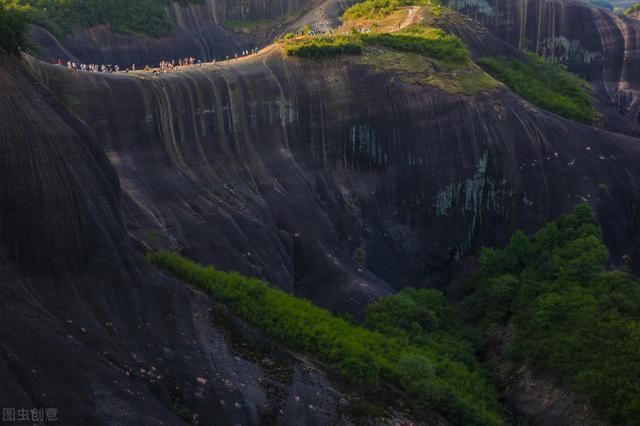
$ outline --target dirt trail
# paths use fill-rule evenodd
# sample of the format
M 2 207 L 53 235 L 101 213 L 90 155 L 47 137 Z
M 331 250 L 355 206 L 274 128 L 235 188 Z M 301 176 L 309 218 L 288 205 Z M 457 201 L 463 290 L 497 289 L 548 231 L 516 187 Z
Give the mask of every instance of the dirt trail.
M 410 6 L 408 9 L 408 13 L 404 20 L 400 25 L 399 29 L 403 29 L 417 22 L 419 18 L 420 14 L 418 13 L 421 8 L 421 6 Z

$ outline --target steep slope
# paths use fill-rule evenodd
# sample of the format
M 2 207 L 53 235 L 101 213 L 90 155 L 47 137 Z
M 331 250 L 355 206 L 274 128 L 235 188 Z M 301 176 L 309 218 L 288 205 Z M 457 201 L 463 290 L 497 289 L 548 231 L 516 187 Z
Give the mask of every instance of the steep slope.
M 266 54 L 229 65 L 199 68 L 173 75 L 108 76 L 68 72 L 62 68 L 33 63 L 36 73 L 59 97 L 72 99 L 73 110 L 95 131 L 123 181 L 127 226 L 136 239 L 149 245 L 149 235 L 159 231 L 166 246 L 185 250 L 194 259 L 266 278 L 328 307 L 351 310 L 392 287 L 446 285 L 454 259 L 482 245 L 503 244 L 515 228 L 533 229 L 578 202 L 593 202 L 603 222 L 616 264 L 627 254 L 636 263 L 638 214 L 637 169 L 633 163 L 640 148 L 634 140 L 568 121 L 535 109 L 504 89 L 472 96 L 445 93 L 433 87 L 400 83 L 396 74 L 357 64 L 351 59 L 312 61 L 286 59 L 275 49 Z
M 640 82 L 638 50 L 640 46 L 640 21 L 600 8 L 593 7 L 580 0 L 479 0 L 474 2 L 450 0 L 448 4 L 478 21 L 500 39 L 515 47 L 533 51 L 550 60 L 555 60 L 567 65 L 570 70 L 592 82 L 601 102 L 600 109 L 604 113 L 608 126 L 613 130 L 636 136 L 640 135 L 640 105 L 638 98 Z
M 219 316 L 211 317 L 211 300 L 187 289 L 183 285 L 152 270 L 132 251 L 124 224 L 118 178 L 91 129 L 76 118 L 16 60 L 0 57 L 0 91 L 6 100 L 0 106 L 0 176 L 0 284 L 0 397 L 5 407 L 18 409 L 53 408 L 48 415 L 57 417 L 61 424 L 185 424 L 185 420 L 210 424 L 296 424 L 301 418 L 310 424 L 345 423 L 341 410 L 347 409 L 351 397 L 342 393 L 312 365 L 277 351 L 254 335 L 250 344 L 267 348 L 264 352 L 238 351 Z

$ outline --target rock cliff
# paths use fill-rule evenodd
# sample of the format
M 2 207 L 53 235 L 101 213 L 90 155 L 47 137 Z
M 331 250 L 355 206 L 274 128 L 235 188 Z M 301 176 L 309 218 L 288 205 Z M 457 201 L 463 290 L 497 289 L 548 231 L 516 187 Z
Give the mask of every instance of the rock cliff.
M 49 408 L 46 415 L 64 424 L 274 424 L 297 425 L 302 418 L 308 424 L 348 424 L 350 405 L 362 398 L 355 392 L 344 393 L 313 365 L 278 348 L 242 326 L 227 327 L 224 311 L 212 311 L 210 299 L 149 268 L 130 244 L 125 222 L 134 223 L 138 213 L 143 224 L 152 210 L 136 213 L 136 207 L 144 208 L 141 198 L 121 191 L 116 171 L 92 128 L 83 123 L 18 61 L 3 56 L 0 60 L 0 91 L 6 99 L 0 106 L 0 176 L 0 284 L 0 397 L 4 408 L 19 410 Z M 406 416 L 399 411 L 385 412 L 386 421 L 406 421 Z M 139 160 L 152 168 L 154 162 L 143 159 L 150 153 L 142 154 Z M 217 232 L 215 238 L 225 240 L 224 232 Z M 166 183 L 162 178 L 153 186 Z M 230 255 L 237 255 L 230 244 Z M 160 169 L 157 176 L 169 171 Z
M 503 88 L 473 96 L 449 94 L 433 87 L 401 83 L 394 75 L 345 59 L 318 61 L 285 59 L 276 47 L 265 54 L 234 64 L 197 68 L 179 74 L 163 75 L 109 76 L 70 72 L 63 68 L 33 62 L 34 72 L 61 99 L 65 99 L 80 119 L 89 124 L 120 175 L 124 192 L 124 208 L 129 230 L 139 243 L 149 245 L 150 235 L 161 234 L 160 241 L 199 260 L 261 276 L 326 306 L 348 308 L 347 293 L 355 306 L 394 287 L 445 285 L 453 259 L 483 245 L 503 244 L 517 227 L 530 231 L 579 202 L 592 202 L 603 221 L 614 262 L 637 257 L 638 193 L 633 181 L 638 172 L 633 162 L 638 149 L 636 140 L 564 120 L 530 106 Z
M 286 58 L 277 47 L 236 63 L 191 68 L 183 72 L 155 76 L 139 73 L 109 75 L 75 72 L 24 57 L 21 61 L 3 58 L 0 67 L 0 91 L 6 101 L 0 104 L 0 278 L 5 289 L 0 295 L 0 398 L 8 407 L 56 407 L 64 424 L 126 424 L 135 418 L 137 423 L 177 424 L 197 414 L 200 423 L 294 424 L 301 418 L 316 424 L 343 423 L 344 394 L 306 361 L 287 359 L 284 378 L 269 357 L 238 353 L 218 319 L 211 320 L 210 300 L 149 268 L 139 257 L 143 249 L 172 248 L 202 262 L 263 278 L 335 311 L 359 314 L 367 302 L 406 286 L 445 288 L 458 268 L 460 258 L 484 245 L 503 245 L 517 228 L 530 232 L 582 201 L 592 205 L 602 223 L 614 264 L 626 262 L 640 272 L 640 146 L 637 139 L 572 122 L 535 108 L 498 84 L 494 90 L 470 95 L 407 80 L 401 68 L 388 69 L 348 57 L 314 61 Z M 491 34 L 475 35 L 478 51 L 511 51 L 507 44 L 493 43 Z M 233 8 L 228 14 L 251 13 Z

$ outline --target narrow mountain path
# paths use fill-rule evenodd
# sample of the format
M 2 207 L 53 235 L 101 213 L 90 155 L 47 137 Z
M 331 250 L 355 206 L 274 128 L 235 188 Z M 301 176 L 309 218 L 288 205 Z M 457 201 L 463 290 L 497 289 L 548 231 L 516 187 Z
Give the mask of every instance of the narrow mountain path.
M 408 9 L 408 13 L 404 20 L 400 25 L 399 29 L 403 29 L 411 25 L 412 25 L 418 21 L 420 17 L 420 14 L 418 13 L 422 6 L 410 6 Z

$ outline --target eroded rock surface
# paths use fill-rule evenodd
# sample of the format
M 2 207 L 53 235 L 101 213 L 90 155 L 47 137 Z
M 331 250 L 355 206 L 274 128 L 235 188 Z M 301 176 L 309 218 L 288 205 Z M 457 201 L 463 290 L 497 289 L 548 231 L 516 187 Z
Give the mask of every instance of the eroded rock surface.
M 142 244 L 151 245 L 150 235 L 158 231 L 161 242 L 206 263 L 261 276 L 326 306 L 348 309 L 397 287 L 446 284 L 452 259 L 482 245 L 503 244 L 517 227 L 530 231 L 579 202 L 593 203 L 603 223 L 615 263 L 627 255 L 636 260 L 637 240 L 638 190 L 633 183 L 638 171 L 633 162 L 639 148 L 635 140 L 565 120 L 539 110 L 504 90 L 473 96 L 447 94 L 433 87 L 397 83 L 393 76 L 343 59 L 322 61 L 291 60 L 276 51 L 229 65 L 191 69 L 183 73 L 151 77 L 109 76 L 70 72 L 60 67 L 33 64 L 41 79 L 61 98 L 71 97 L 74 111 L 91 126 L 121 177 L 128 230 Z
M 3 58 L 0 64 L 0 90 L 5 100 L 0 106 L 0 176 L 0 284 L 0 397 L 3 407 L 21 409 L 54 408 L 61 424 L 180 424 L 197 421 L 201 424 L 293 424 L 291 419 L 302 417 L 319 424 L 349 424 L 349 419 L 336 410 L 343 396 L 320 371 L 296 360 L 290 366 L 296 373 L 289 379 L 276 376 L 266 364 L 237 351 L 229 341 L 222 323 L 211 316 L 211 299 L 149 268 L 131 247 L 122 212 L 122 194 L 116 172 L 92 130 L 71 113 L 16 60 Z M 300 397 L 300 404 L 281 404 L 273 411 L 282 394 Z

